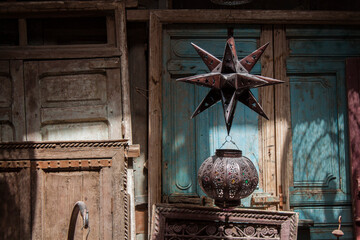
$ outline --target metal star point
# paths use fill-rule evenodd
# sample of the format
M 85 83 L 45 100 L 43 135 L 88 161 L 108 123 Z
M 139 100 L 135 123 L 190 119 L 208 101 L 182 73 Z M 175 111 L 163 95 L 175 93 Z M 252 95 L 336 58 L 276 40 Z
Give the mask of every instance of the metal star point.
M 226 126 L 229 135 L 231 128 L 237 102 L 239 101 L 266 119 L 268 119 L 261 106 L 249 89 L 281 83 L 283 83 L 283 81 L 267 77 L 249 74 L 250 72 L 265 50 L 269 43 L 262 46 L 247 56 L 238 61 L 234 39 L 231 34 L 227 40 L 222 62 L 217 58 L 193 43 L 191 43 L 197 52 L 211 72 L 206 74 L 203 74 L 177 79 L 177 81 L 185 82 L 212 88 L 196 109 L 190 118 L 193 118 L 219 101 L 221 101 L 223 106 Z

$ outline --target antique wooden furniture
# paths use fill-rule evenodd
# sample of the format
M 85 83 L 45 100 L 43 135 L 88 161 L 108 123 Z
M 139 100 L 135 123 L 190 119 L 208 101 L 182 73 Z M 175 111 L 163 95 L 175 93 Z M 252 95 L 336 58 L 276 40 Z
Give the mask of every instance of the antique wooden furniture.
M 0 143 L 0 210 L 1 214 L 0 223 L 0 239 L 66 239 L 71 215 L 74 204 L 78 201 L 83 201 L 87 205 L 90 216 L 90 231 L 89 239 L 129 239 L 129 198 L 127 192 L 127 160 L 125 155 L 132 155 L 126 140 L 109 140 L 105 141 L 48 142 Z M 87 234 L 87 230 L 83 233 L 77 228 L 75 232 L 76 236 Z
M 293 212 L 270 211 L 266 211 L 246 209 L 236 209 L 223 211 L 217 208 L 206 207 L 186 206 L 182 205 L 156 204 L 153 209 L 153 217 L 151 231 L 151 240 L 184 239 L 192 239 L 196 240 L 205 239 L 268 239 L 295 240 L 297 236 L 298 214 Z

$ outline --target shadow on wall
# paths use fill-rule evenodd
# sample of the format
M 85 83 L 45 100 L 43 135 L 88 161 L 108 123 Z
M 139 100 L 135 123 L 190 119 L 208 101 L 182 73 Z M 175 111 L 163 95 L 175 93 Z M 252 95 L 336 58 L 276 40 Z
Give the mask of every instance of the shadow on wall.
M 31 197 L 36 198 L 35 194 L 37 183 L 37 178 L 35 177 L 31 179 L 30 174 L 34 173 L 30 168 L 34 168 L 35 172 L 35 166 L 19 167 L 13 164 L 11 168 L 0 168 L 0 239 L 6 240 L 27 239 L 31 239 L 31 234 L 33 227 L 34 217 L 31 213 L 35 211 L 31 207 Z M 0 160 L 15 160 L 8 158 L 10 150 L 0 149 Z M 33 156 L 33 152 L 30 148 L 29 151 L 28 156 Z

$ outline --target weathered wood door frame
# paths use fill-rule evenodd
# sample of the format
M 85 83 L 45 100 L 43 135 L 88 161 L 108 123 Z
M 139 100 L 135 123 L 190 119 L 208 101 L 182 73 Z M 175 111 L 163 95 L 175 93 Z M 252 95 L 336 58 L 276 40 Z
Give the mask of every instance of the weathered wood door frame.
M 124 138 L 129 139 L 130 145 L 132 141 L 131 124 L 130 95 L 127 44 L 125 6 L 125 1 L 115 2 L 92 1 L 86 2 L 67 2 L 56 1 L 47 3 L 35 2 L 20 2 L 10 3 L 8 2 L 0 3 L 0 18 L 17 18 L 19 22 L 19 46 L 4 47 L 0 47 L 0 59 L 8 60 L 17 59 L 21 60 L 32 59 L 72 59 L 102 57 L 120 57 L 120 78 L 122 90 L 122 96 L 121 103 L 123 115 L 123 126 L 121 130 Z M 66 46 L 28 46 L 26 42 L 26 18 L 40 17 L 54 17 L 95 16 L 100 14 L 106 16 L 107 38 L 108 40 L 106 44 L 71 45 Z
M 360 24 L 360 16 L 355 12 L 305 11 L 280 11 L 236 10 L 156 10 L 148 12 L 143 12 L 139 15 L 133 12 L 130 19 L 135 22 L 138 16 L 140 22 L 149 14 L 150 23 L 149 38 L 149 111 L 148 160 L 148 188 L 149 197 L 148 206 L 150 210 L 153 204 L 161 202 L 162 130 L 162 36 L 164 25 L 174 23 L 209 23 L 264 24 L 260 40 L 261 43 L 269 41 L 274 43 L 270 52 L 268 49 L 262 61 L 262 75 L 284 80 L 286 83 L 275 87 L 263 88 L 258 92 L 265 111 L 270 115 L 270 121 L 263 123 L 261 132 L 262 140 L 261 149 L 263 160 L 260 164 L 263 169 L 276 169 L 276 185 L 264 186 L 266 190 L 279 192 L 279 187 L 283 186 L 284 195 L 288 197 L 288 189 L 291 179 L 283 177 L 286 175 L 291 177 L 292 165 L 290 107 L 290 93 L 289 84 L 286 74 L 286 66 L 285 62 L 287 49 L 284 24 L 326 24 L 339 25 Z M 268 178 L 273 173 L 268 171 L 260 174 Z M 284 209 L 289 209 L 289 203 L 287 199 Z

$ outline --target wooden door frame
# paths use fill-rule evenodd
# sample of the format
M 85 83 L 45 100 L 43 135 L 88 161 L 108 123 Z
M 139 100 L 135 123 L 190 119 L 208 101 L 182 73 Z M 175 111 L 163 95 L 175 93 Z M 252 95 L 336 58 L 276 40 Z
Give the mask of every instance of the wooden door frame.
M 148 206 L 150 210 L 153 204 L 161 202 L 162 152 L 162 35 L 164 25 L 174 23 L 213 23 L 260 24 L 264 25 L 259 42 L 272 41 L 272 31 L 277 39 L 273 44 L 273 51 L 267 54 L 273 55 L 275 61 L 262 59 L 262 74 L 269 76 L 276 70 L 275 78 L 284 80 L 287 82 L 272 88 L 260 89 L 259 94 L 266 112 L 270 114 L 270 122 L 263 123 L 261 135 L 265 136 L 274 135 L 272 142 L 275 153 L 272 159 L 276 159 L 275 165 L 277 173 L 291 172 L 292 166 L 291 141 L 290 97 L 289 84 L 286 74 L 286 56 L 287 48 L 284 24 L 320 24 L 343 25 L 360 25 L 360 15 L 356 12 L 324 11 L 284 11 L 262 10 L 167 10 L 137 11 L 128 11 L 128 21 L 142 21 L 149 19 L 149 100 L 148 167 Z M 281 179 L 280 173 L 276 175 L 277 187 L 283 185 L 284 195 L 287 196 L 290 180 Z M 261 153 L 262 158 L 268 154 L 266 146 L 271 142 L 262 142 Z M 269 166 L 270 160 L 264 161 L 262 166 Z M 284 209 L 289 209 L 289 203 L 287 199 Z M 280 167 L 286 163 L 286 169 Z M 279 189 L 274 190 L 279 194 Z

